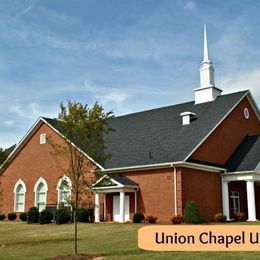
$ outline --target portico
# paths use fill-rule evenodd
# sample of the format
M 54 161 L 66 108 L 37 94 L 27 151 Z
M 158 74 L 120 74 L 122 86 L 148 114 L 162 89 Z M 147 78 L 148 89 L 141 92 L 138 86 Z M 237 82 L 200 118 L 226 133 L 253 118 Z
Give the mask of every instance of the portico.
M 223 210 L 223 214 L 227 216 L 227 220 L 231 220 L 230 212 L 235 211 L 240 211 L 240 204 L 242 199 L 238 191 L 234 191 L 234 189 L 230 188 L 232 182 L 245 182 L 245 188 L 246 192 L 245 193 L 246 199 L 244 198 L 246 202 L 247 208 L 247 212 L 248 217 L 247 221 L 257 221 L 256 200 L 256 187 L 260 185 L 260 172 L 256 171 L 250 171 L 248 172 L 238 172 L 226 173 L 222 175 L 222 194 Z M 230 205 L 230 202 L 234 201 L 237 195 L 237 201 L 236 205 Z M 237 192 L 237 194 L 234 193 Z
M 104 195 L 103 200 L 104 200 L 103 207 L 104 212 L 103 213 L 104 217 L 104 221 L 106 221 L 107 211 L 107 196 L 112 195 L 112 207 L 111 212 L 112 210 L 113 221 L 122 223 L 130 220 L 130 203 L 131 203 L 129 194 L 134 193 L 134 212 L 137 213 L 137 192 L 139 188 L 138 184 L 123 176 L 118 175 L 111 177 L 105 175 L 93 185 L 92 189 L 95 195 L 95 222 L 100 222 L 100 217 L 101 213 L 100 209 L 101 195 L 102 193 Z

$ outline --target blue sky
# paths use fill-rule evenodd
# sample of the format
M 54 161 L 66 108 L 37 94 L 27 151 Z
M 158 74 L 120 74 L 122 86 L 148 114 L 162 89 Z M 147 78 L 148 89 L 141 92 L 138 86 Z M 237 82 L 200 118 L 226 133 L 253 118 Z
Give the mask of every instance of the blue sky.
M 193 89 L 199 86 L 199 67 L 202 60 L 203 46 L 203 24 L 207 23 L 209 40 L 210 56 L 216 71 L 216 85 L 226 93 L 250 88 L 258 104 L 260 100 L 260 1 L 250 0 L 245 1 L 231 0 L 222 1 L 204 0 L 79 0 L 0 0 L 0 147 L 7 147 L 19 141 L 39 116 L 53 117 L 57 115 L 60 102 L 69 99 L 92 105 L 96 100 L 103 104 L 106 110 L 112 110 L 118 115 L 194 100 Z

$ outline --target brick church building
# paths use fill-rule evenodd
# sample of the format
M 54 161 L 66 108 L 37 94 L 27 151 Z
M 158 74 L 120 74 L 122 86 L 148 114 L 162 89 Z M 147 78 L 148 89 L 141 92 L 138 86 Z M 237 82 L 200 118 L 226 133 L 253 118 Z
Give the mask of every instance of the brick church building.
M 101 165 L 88 156 L 88 152 L 80 150 L 92 164 L 104 173 L 113 176 L 109 178 L 105 175 L 94 184 L 92 190 L 94 194 L 88 197 L 95 203 L 95 222 L 103 220 L 122 222 L 131 220 L 135 212 L 142 212 L 146 215 L 152 215 L 158 217 L 158 222 L 169 222 L 173 214 L 182 214 L 187 201 L 195 201 L 203 218 L 209 220 L 213 219 L 214 214 L 223 212 L 230 220 L 235 212 L 244 212 L 250 222 L 260 219 L 260 116 L 258 108 L 250 92 L 244 91 L 223 95 L 221 90 L 215 86 L 214 69 L 208 53 L 207 35 L 205 29 L 204 36 L 204 57 L 200 70 L 200 87 L 194 89 L 195 101 L 150 110 L 117 117 L 110 120 L 110 125 L 115 130 L 110 135 L 110 142 L 106 151 L 112 153 L 112 158 Z M 56 127 L 53 120 L 41 117 L 36 122 L 7 158 L 7 166 L 1 168 L 1 212 L 6 214 L 10 212 L 25 212 L 32 206 L 37 206 L 41 211 L 48 205 L 57 205 L 62 202 L 65 194 L 70 194 L 70 188 L 64 189 L 61 183 L 65 180 L 71 186 L 71 180 L 57 166 L 52 154 L 50 144 L 45 140 L 48 136 L 57 141 L 63 139 L 62 135 Z

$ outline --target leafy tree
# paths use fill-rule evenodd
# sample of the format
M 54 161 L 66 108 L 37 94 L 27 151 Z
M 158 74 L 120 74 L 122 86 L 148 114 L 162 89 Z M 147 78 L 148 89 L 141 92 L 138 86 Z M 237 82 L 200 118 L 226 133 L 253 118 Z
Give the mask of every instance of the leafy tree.
M 59 167 L 71 180 L 72 184 L 71 190 L 72 194 L 71 198 L 67 198 L 68 203 L 73 207 L 74 231 L 74 253 L 77 254 L 77 211 L 83 197 L 89 192 L 91 192 L 91 185 L 96 181 L 96 177 L 98 174 L 98 170 L 82 151 L 99 163 L 102 163 L 110 157 L 110 154 L 105 154 L 104 150 L 109 140 L 109 134 L 112 130 L 108 124 L 108 120 L 113 117 L 113 111 L 105 112 L 102 106 L 97 103 L 91 108 L 78 102 L 67 101 L 66 107 L 62 102 L 60 105 L 60 112 L 58 116 L 54 121 L 55 125 L 64 136 L 64 142 L 54 143 L 51 138 L 48 139 L 53 148 L 53 154 L 54 154 Z
M 2 165 L 6 159 L 7 159 L 8 155 L 7 151 L 2 148 L 0 148 L 0 165 Z
M 6 150 L 2 148 L 0 148 L 0 168 L 2 165 L 2 168 L 0 172 L 0 208 L 2 205 L 2 195 L 3 191 L 2 193 L 1 182 L 1 176 L 3 171 L 4 165 L 3 165 L 9 155 L 9 154 L 8 150 Z

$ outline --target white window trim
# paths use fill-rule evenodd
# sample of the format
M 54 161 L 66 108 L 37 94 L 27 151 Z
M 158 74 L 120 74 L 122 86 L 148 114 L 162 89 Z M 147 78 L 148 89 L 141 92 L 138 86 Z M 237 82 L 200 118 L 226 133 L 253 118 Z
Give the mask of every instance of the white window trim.
M 39 184 L 42 183 L 43 183 L 46 189 L 45 197 L 45 201 L 47 205 L 47 197 L 48 189 L 48 185 L 45 179 L 41 177 L 40 177 L 35 184 L 34 189 L 35 197 L 34 201 L 35 207 L 38 207 L 37 198 L 37 189 Z
M 58 195 L 57 200 L 58 204 L 57 202 L 58 206 L 60 202 L 60 187 L 62 183 L 62 181 L 66 180 L 68 184 L 70 192 L 70 198 L 71 196 L 72 183 L 69 177 L 65 175 L 64 176 L 60 178 L 58 183 L 57 185 L 57 189 Z
M 20 184 L 22 185 L 24 190 L 23 205 L 23 210 L 20 212 L 24 212 L 25 208 L 25 200 L 26 190 L 26 186 L 24 182 L 20 179 L 16 182 L 16 183 L 14 187 L 13 194 L 14 192 L 14 212 L 19 212 L 21 211 L 16 211 L 16 200 L 17 198 L 16 193 L 17 189 Z

